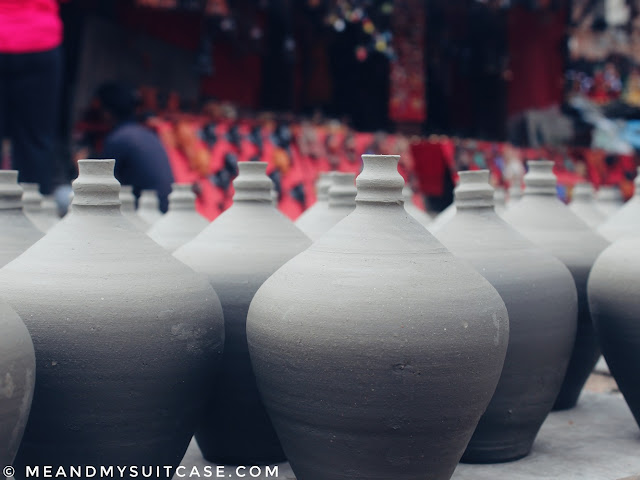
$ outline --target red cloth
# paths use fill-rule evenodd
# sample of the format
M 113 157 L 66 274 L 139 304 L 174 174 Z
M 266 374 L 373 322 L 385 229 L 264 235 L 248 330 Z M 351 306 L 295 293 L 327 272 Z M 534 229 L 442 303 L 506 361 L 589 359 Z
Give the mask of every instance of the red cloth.
M 62 42 L 63 28 L 59 13 L 58 1 L 54 0 L 0 0 L 0 53 L 18 54 L 23 53 L 32 53 L 50 50 L 59 46 Z
M 454 160 L 447 157 L 452 153 L 450 147 L 447 143 L 423 141 L 411 144 L 411 150 L 414 161 L 414 170 L 419 183 L 421 192 L 429 196 L 437 197 L 444 195 L 444 185 L 443 180 L 446 169 L 450 167 L 450 163 Z

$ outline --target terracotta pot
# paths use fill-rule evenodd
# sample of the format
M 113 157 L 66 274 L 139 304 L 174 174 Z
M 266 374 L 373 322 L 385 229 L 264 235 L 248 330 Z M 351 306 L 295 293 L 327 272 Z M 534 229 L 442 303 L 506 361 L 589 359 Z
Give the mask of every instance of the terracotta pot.
M 615 185 L 602 185 L 598 190 L 596 197 L 597 204 L 601 211 L 608 217 L 617 212 L 622 206 L 624 202 L 619 186 Z
M 0 270 L 0 288 L 4 297 L 23 319 L 32 336 L 36 354 L 36 385 L 31 413 L 15 465 L 18 472 L 24 472 L 24 465 L 64 467 L 83 465 L 178 466 L 190 442 L 220 360 L 223 343 L 223 321 L 219 299 L 206 280 L 178 261 L 134 226 L 120 213 L 119 184 L 113 175 L 114 160 L 80 160 L 79 175 L 73 184 L 75 194 L 71 212 L 39 242 L 18 258 Z
M 4 467 L 12 465 L 26 425 L 33 395 L 35 375 L 35 359 L 33 345 L 29 334 L 24 324 L 16 312 L 5 303 L 0 301 L 0 430 L 0 465 Z
M 150 225 L 136 214 L 136 199 L 131 186 L 126 185 L 122 185 L 119 196 L 121 204 L 121 209 L 122 215 L 134 225 L 139 231 L 146 232 L 150 227 Z
M 332 172 L 331 177 L 332 182 L 328 194 L 328 208 L 316 212 L 312 219 L 313 221 L 304 222 L 301 229 L 313 242 L 322 236 L 355 209 L 355 203 L 356 189 L 354 184 L 356 175 L 352 173 Z
M 569 205 L 569 208 L 588 225 L 593 229 L 595 229 L 605 221 L 607 217 L 599 208 L 595 199 L 595 192 L 592 184 L 587 182 L 586 182 L 576 184 L 573 190 L 572 199 Z
M 148 225 L 152 225 L 162 217 L 162 213 L 159 209 L 159 199 L 155 190 L 142 190 L 139 200 L 139 207 L 136 214 Z
M 596 258 L 607 247 L 608 242 L 594 231 L 562 202 L 557 198 L 556 185 L 556 178 L 553 172 L 553 161 L 528 161 L 529 172 L 525 176 L 526 187 L 524 197 L 504 214 L 504 218 L 530 240 L 558 258 L 566 265 L 573 275 L 578 295 L 578 327 L 572 355 L 563 385 L 556 401 L 554 409 L 569 409 L 576 405 L 579 395 L 600 354 L 590 315 L 586 291 L 589 272 Z
M 449 479 L 494 391 L 502 368 L 508 341 L 507 310 L 495 289 L 471 267 L 458 260 L 404 210 L 402 198 L 403 179 L 396 169 L 400 157 L 363 155 L 364 167 L 358 178 L 357 209 L 301 254 L 289 261 L 262 285 L 250 306 L 247 325 L 249 348 L 261 394 L 296 477 L 305 480 L 381 479 Z
M 316 193 L 317 199 L 315 203 L 298 217 L 295 223 L 298 228 L 302 231 L 313 230 L 316 222 L 316 218 L 324 216 L 329 207 L 329 197 L 328 195 L 329 189 L 332 183 L 332 172 L 321 172 L 316 183 Z
M 0 268 L 21 254 L 44 235 L 24 213 L 22 202 L 23 190 L 17 182 L 18 172 L 14 170 L 0 170 Z
M 424 211 L 422 210 L 413 203 L 413 191 L 409 185 L 405 185 L 403 192 L 403 198 L 405 210 L 417 220 L 421 224 L 426 227 L 431 221 L 431 217 Z
M 640 301 L 640 288 L 640 232 L 625 236 L 608 247 L 598 258 L 592 269 L 588 284 L 589 300 L 595 326 L 603 353 L 610 370 L 616 381 L 639 426 L 640 422 L 640 358 Z
M 638 173 L 635 180 L 635 195 L 621 207 L 618 211 L 614 213 L 599 227 L 598 232 L 610 241 L 615 241 L 627 235 L 631 234 L 640 233 L 640 168 L 638 168 Z
M 56 224 L 58 220 L 50 216 L 42 209 L 43 197 L 39 190 L 39 185 L 36 183 L 19 183 L 23 190 L 22 202 L 25 215 L 31 220 L 38 229 L 45 233 Z
M 247 465 L 281 462 L 285 457 L 259 395 L 249 357 L 246 336 L 247 311 L 255 293 L 265 280 L 286 262 L 309 246 L 311 242 L 294 224 L 273 206 L 270 193 L 272 181 L 266 174 L 267 163 L 263 162 L 239 162 L 239 175 L 234 182 L 234 204 L 194 239 L 175 252 L 175 257 L 207 276 L 220 298 L 224 312 L 226 333 L 222 375 L 216 382 L 218 393 L 209 403 L 203 421 L 195 435 L 205 458 L 215 463 Z
M 147 234 L 155 241 L 166 249 L 172 252 L 194 238 L 205 228 L 209 225 L 209 221 L 197 212 L 195 206 L 196 195 L 193 191 L 192 184 L 178 184 L 174 183 L 172 186 L 172 191 L 169 197 L 169 211 L 159 219 L 150 229 Z
M 503 370 L 495 393 L 486 411 L 483 415 L 462 459 L 474 463 L 490 463 L 514 460 L 528 455 L 539 429 L 552 408 L 561 387 L 574 344 L 578 309 L 576 288 L 571 274 L 562 262 L 529 241 L 498 216 L 494 209 L 493 190 L 489 183 L 489 170 L 459 172 L 460 183 L 455 192 L 457 213 L 437 234 L 437 238 L 457 257 L 467 261 L 494 286 L 506 304 L 509 318 L 509 345 Z

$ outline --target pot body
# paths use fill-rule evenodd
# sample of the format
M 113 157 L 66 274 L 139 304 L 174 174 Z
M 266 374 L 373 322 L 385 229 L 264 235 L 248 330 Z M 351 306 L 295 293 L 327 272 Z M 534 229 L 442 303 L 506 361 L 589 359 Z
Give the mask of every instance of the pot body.
M 217 382 L 219 394 L 211 398 L 202 422 L 195 437 L 206 459 L 216 463 L 246 465 L 282 462 L 285 457 L 273 427 L 260 398 L 249 356 L 246 335 L 247 312 L 254 294 L 266 279 L 282 265 L 309 246 L 312 242 L 268 201 L 260 202 L 237 202 L 221 215 L 198 236 L 175 252 L 175 257 L 200 272 L 206 275 L 219 296 L 224 312 L 226 334 L 222 372 Z
M 43 237 L 44 233 L 35 226 L 29 218 L 28 219 L 19 207 L 18 209 L 0 210 L 0 267 L 5 265 L 20 255 L 32 245 Z
M 35 359 L 34 350 L 30 335 L 20 317 L 5 302 L 0 302 L 0 465 L 5 466 L 12 465 L 26 425 L 34 391 L 35 371 Z
M 194 238 L 208 226 L 209 222 L 199 214 L 195 210 L 170 210 L 154 223 L 147 233 L 151 238 L 168 251 L 173 252 Z
M 504 218 L 528 239 L 556 257 L 565 264 L 573 276 L 578 296 L 578 321 L 576 337 L 571 358 L 563 384 L 553 409 L 566 409 L 575 407 L 581 391 L 596 363 L 600 355 L 598 344 L 591 319 L 587 297 L 587 279 L 592 266 L 598 256 L 608 245 L 607 241 L 591 229 L 554 195 L 530 195 L 525 192 L 525 196 L 504 214 Z
M 608 240 L 614 242 L 622 238 L 627 235 L 640 233 L 640 190 L 623 206 L 614 213 L 598 228 L 598 232 Z M 636 181 L 636 188 L 640 188 L 640 182 Z
M 640 426 L 640 384 L 637 380 L 640 376 L 640 325 L 638 321 L 640 317 L 640 258 L 638 254 L 640 245 L 640 235 L 634 234 L 618 240 L 603 252 L 595 263 L 590 276 L 588 285 L 589 299 L 595 327 L 605 359 L 639 426 Z
M 356 210 L 300 255 L 289 261 L 261 286 L 250 307 L 247 325 L 248 343 L 261 394 L 296 477 L 302 480 L 386 479 L 445 480 L 451 476 L 480 417 L 495 390 L 505 356 L 508 339 L 508 320 L 504 304 L 490 284 L 470 267 L 457 260 L 403 209 L 401 198 L 403 179 L 396 171 L 392 181 L 378 178 L 365 155 L 365 165 L 358 181 L 358 198 L 362 198 Z M 364 188 L 379 186 L 381 203 L 368 203 Z
M 528 455 L 539 429 L 553 406 L 562 384 L 573 347 L 576 331 L 577 309 L 577 295 L 572 276 L 562 262 L 533 244 L 517 232 L 491 209 L 458 209 L 458 213 L 437 233 L 437 238 L 456 256 L 467 261 L 495 287 L 507 307 L 509 319 L 509 347 L 498 386 L 489 406 L 481 418 L 462 460 L 471 463 L 490 463 L 514 460 Z
M 79 182 L 72 211 L 24 254 L 0 270 L 0 287 L 6 300 L 26 321 L 35 347 L 37 380 L 31 414 L 15 465 L 19 473 L 24 466 L 119 465 L 152 466 L 178 466 L 193 434 L 220 359 L 223 342 L 223 321 L 219 300 L 207 280 L 179 262 L 125 219 L 119 209 L 118 186 L 113 175 L 113 161 L 95 161 L 99 172 Z M 95 201 L 87 191 L 98 191 Z M 97 205 L 108 196 L 109 205 Z M 109 174 L 112 181 L 104 184 Z

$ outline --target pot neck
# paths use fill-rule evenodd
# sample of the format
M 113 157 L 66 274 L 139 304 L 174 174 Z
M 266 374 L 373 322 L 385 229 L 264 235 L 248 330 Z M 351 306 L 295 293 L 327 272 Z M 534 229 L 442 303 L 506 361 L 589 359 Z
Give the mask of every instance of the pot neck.
M 255 203 L 273 205 L 272 190 L 273 186 L 273 182 L 266 174 L 267 162 L 250 162 L 240 162 L 238 165 L 239 173 L 233 183 L 235 192 L 233 199 L 234 204 Z
M 582 182 L 576 184 L 573 191 L 572 198 L 573 201 L 590 202 L 595 201 L 595 191 L 591 183 L 586 182 Z
M 120 212 L 121 201 L 120 200 L 120 184 L 114 176 L 114 172 L 115 160 L 91 159 L 79 160 L 78 165 L 79 174 L 72 184 L 74 195 L 72 203 L 72 211 L 79 212 L 97 211 L 108 212 L 116 214 Z
M 133 192 L 133 187 L 130 185 L 122 185 L 119 196 L 121 203 L 121 211 L 127 213 L 135 213 L 136 208 L 135 204 L 136 200 L 135 196 Z
M 30 212 L 36 212 L 41 210 L 43 198 L 39 190 L 39 184 L 35 183 L 19 183 L 23 190 L 22 203 L 25 211 Z
M 526 163 L 529 170 L 524 177 L 525 187 L 524 196 L 547 196 L 557 198 L 557 180 L 553 170 L 554 163 L 546 160 L 531 160 Z
M 182 212 L 195 212 L 196 210 L 195 205 L 196 197 L 191 184 L 181 183 L 174 183 L 172 186 L 172 190 L 169 196 L 169 212 L 181 211 Z
M 0 210 L 22 210 L 23 206 L 22 200 L 23 192 L 23 188 L 17 183 L 18 175 L 18 171 L 14 170 L 0 170 Z
M 139 201 L 140 208 L 155 211 L 159 209 L 159 200 L 157 194 L 155 190 L 142 190 Z
M 379 206 L 383 206 L 404 208 L 403 193 L 403 189 L 405 182 L 403 178 L 398 171 L 398 163 L 401 156 L 393 155 L 363 155 L 363 169 L 356 181 L 357 189 L 357 194 L 355 201 L 358 207 Z
M 475 171 L 463 171 L 458 173 L 459 177 L 459 181 L 458 185 L 455 189 L 455 205 L 457 210 L 494 210 L 494 190 L 489 181 L 489 170 L 477 170 Z
M 316 185 L 317 197 L 317 201 L 323 203 L 328 203 L 329 197 L 329 190 L 332 184 L 332 172 L 321 172 Z
M 328 197 L 329 208 L 344 207 L 355 208 L 357 191 L 355 184 L 355 174 L 351 173 L 333 172 L 331 177 L 332 181 L 331 185 L 329 189 Z

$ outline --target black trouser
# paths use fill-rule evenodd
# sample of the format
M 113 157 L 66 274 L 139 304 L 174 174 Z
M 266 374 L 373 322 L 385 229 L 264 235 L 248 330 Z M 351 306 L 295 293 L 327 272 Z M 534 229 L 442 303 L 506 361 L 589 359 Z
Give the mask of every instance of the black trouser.
M 0 139 L 9 138 L 11 142 L 11 152 L 13 169 L 19 170 L 19 181 L 40 183 L 43 194 L 51 194 L 55 161 L 53 157 L 55 136 L 58 117 L 58 109 L 62 67 L 61 49 L 57 48 L 52 50 L 34 53 L 14 54 L 0 53 Z

